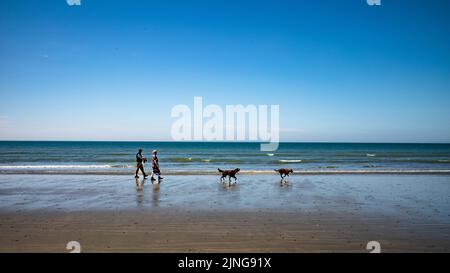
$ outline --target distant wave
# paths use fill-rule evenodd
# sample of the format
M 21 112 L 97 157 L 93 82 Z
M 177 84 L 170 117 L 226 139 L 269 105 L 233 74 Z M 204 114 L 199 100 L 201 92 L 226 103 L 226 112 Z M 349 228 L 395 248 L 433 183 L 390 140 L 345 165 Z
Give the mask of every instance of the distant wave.
M 376 157 L 376 154 L 366 154 L 367 157 Z
M 112 168 L 115 166 L 109 165 L 4 165 L 0 165 L 0 169 L 99 169 Z M 120 165 L 123 166 L 125 165 Z
M 305 168 L 312 168 L 316 167 L 323 168 L 348 168 L 350 165 L 353 168 L 385 168 L 390 169 L 394 167 L 393 162 L 398 168 L 411 169 L 433 169 L 440 168 L 432 166 L 441 166 L 442 169 L 450 164 L 450 159 L 442 158 L 407 158 L 401 159 L 377 157 L 376 164 L 374 164 L 374 160 L 367 158 L 343 159 L 339 160 L 335 159 L 319 158 L 303 159 L 295 158 L 291 159 L 287 158 L 281 159 L 266 156 L 267 158 L 263 160 L 257 160 L 246 158 L 241 159 L 229 158 L 212 158 L 190 157 L 183 157 L 161 158 L 160 162 L 167 167 L 171 168 L 184 166 L 188 169 L 192 166 L 200 166 L 204 168 L 211 166 L 223 168 L 227 166 L 231 168 L 238 167 L 242 169 L 249 168 L 256 166 L 261 167 L 266 166 L 267 170 L 280 165 L 301 165 Z M 56 169 L 60 170 L 65 169 L 128 169 L 135 167 L 135 161 L 112 161 L 105 164 L 101 159 L 94 162 L 69 162 L 65 164 L 62 162 L 25 162 L 23 166 L 16 162 L 1 162 L 0 170 L 37 169 Z M 151 163 L 146 163 L 145 168 L 151 167 Z
M 189 163 L 200 162 L 207 163 L 212 162 L 221 163 L 245 163 L 245 161 L 236 159 L 224 158 L 208 159 L 210 158 L 202 158 L 184 157 L 171 157 L 173 158 L 169 158 L 165 159 L 165 162 L 172 163 Z M 164 159 L 160 159 L 161 162 Z
M 285 160 L 278 160 L 278 162 L 283 163 L 300 163 L 304 160 L 298 159 L 291 159 L 293 160 L 289 159 L 290 160 L 283 159 Z
M 119 164 L 117 165 L 110 165 L 112 169 L 113 168 L 133 168 L 137 165 L 133 164 L 134 165 L 127 164 L 123 165 L 125 164 Z
M 197 158 L 193 159 L 192 157 L 179 157 L 175 158 L 168 158 L 167 161 L 170 162 L 186 163 L 191 162 L 201 162 L 201 159 L 195 159 Z

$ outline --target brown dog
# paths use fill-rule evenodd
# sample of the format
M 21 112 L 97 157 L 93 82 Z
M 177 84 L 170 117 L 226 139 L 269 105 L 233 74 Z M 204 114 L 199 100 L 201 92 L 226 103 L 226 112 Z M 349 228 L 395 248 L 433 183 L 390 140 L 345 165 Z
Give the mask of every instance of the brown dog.
M 289 176 L 290 173 L 293 173 L 293 170 L 291 169 L 275 169 L 275 171 L 279 173 L 282 180 L 283 180 L 287 177 L 285 176 Z
M 238 168 L 237 168 L 233 170 L 221 170 L 219 167 L 218 170 L 221 174 L 222 175 L 220 179 L 222 183 L 223 183 L 226 177 L 229 176 L 229 185 L 231 182 L 231 178 L 234 178 L 236 184 L 237 179 L 235 175 L 241 170 Z

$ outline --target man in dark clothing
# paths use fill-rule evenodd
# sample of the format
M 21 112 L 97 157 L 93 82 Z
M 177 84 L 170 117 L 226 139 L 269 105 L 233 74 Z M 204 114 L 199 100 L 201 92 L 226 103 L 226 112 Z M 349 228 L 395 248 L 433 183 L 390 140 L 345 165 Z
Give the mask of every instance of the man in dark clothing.
M 144 176 L 145 179 L 148 175 L 145 173 L 143 165 L 147 160 L 142 154 L 142 149 L 139 149 L 137 154 L 136 155 L 136 167 L 135 178 L 139 178 L 138 173 L 140 169 L 141 171 Z

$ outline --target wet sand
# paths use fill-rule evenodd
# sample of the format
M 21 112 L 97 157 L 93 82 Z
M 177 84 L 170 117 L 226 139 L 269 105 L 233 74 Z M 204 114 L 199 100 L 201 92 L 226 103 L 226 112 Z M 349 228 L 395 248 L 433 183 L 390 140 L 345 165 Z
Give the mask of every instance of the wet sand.
M 295 176 L 291 178 L 288 184 L 281 184 L 275 176 L 240 176 L 237 185 L 220 184 L 216 176 L 188 177 L 167 177 L 161 185 L 153 185 L 147 180 L 143 186 L 137 187 L 134 180 L 126 176 L 110 176 L 2 175 L 0 179 L 0 252 L 68 252 L 65 248 L 68 241 L 79 241 L 83 252 L 368 252 L 365 245 L 370 241 L 379 241 L 383 252 L 450 252 L 450 177 L 426 175 L 420 176 Z

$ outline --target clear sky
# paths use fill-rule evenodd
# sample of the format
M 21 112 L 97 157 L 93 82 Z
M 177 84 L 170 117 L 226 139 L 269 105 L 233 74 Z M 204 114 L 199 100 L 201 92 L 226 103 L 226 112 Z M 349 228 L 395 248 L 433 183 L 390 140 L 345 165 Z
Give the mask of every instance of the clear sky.
M 174 120 L 169 114 L 175 104 L 192 104 L 194 96 L 202 96 L 205 104 L 280 104 L 281 141 L 403 142 L 450 142 L 450 0 L 382 0 L 382 5 L 377 7 L 367 5 L 366 0 L 256 1 L 185 1 L 81 0 L 81 6 L 69 6 L 65 0 L 4 0 L 0 8 L 0 140 L 170 140 L 170 128 Z

